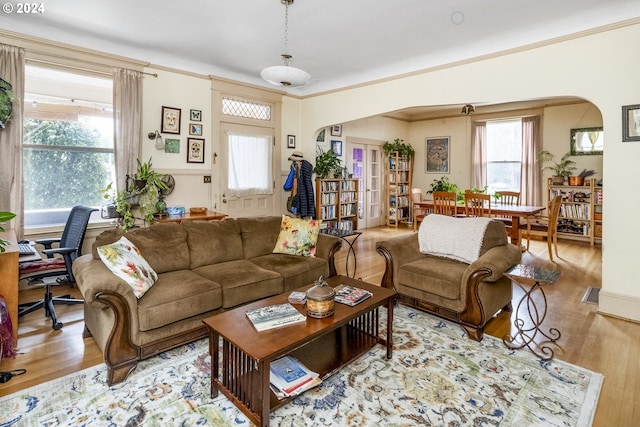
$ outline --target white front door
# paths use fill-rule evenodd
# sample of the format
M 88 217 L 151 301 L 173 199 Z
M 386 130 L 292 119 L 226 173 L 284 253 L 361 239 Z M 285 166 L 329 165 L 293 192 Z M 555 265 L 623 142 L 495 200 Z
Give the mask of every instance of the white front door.
M 276 159 L 280 159 L 280 153 L 274 142 L 274 130 L 269 128 L 222 123 L 221 131 L 222 165 L 221 187 L 222 191 L 220 210 L 232 217 L 242 217 L 276 215 L 276 196 L 274 192 L 275 182 Z

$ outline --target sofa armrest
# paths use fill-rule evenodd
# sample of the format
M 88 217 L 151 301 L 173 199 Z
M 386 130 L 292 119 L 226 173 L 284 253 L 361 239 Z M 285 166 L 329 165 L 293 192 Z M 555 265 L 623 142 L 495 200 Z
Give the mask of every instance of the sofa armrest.
M 481 280 L 488 282 L 494 282 L 503 277 L 504 272 L 521 260 L 521 252 L 518 246 L 511 244 L 506 245 L 497 246 L 490 249 L 482 255 L 468 267 L 464 274 L 463 281 L 467 281 L 470 276 L 476 271 L 483 269 L 487 269 L 492 273 Z
M 316 245 L 316 257 L 322 258 L 327 260 L 329 268 L 329 278 L 338 274 L 335 267 L 335 255 L 342 247 L 342 243 L 341 239 L 335 236 L 319 233 Z
M 425 255 L 420 253 L 417 233 L 412 233 L 376 242 L 376 251 L 385 258 L 385 272 L 381 282 L 381 286 L 391 289 L 395 289 L 395 281 L 399 268 L 403 265 L 415 261 Z

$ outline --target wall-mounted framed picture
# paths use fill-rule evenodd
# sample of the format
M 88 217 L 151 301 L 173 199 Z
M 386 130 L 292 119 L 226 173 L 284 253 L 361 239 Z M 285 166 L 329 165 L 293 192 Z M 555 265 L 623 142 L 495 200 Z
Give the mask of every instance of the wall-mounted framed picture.
M 640 141 L 640 103 L 635 105 L 623 106 L 622 109 L 623 135 L 623 142 Z
M 332 126 L 331 127 L 331 136 L 342 136 L 342 125 L 334 125 Z
M 444 173 L 446 174 L 450 173 L 450 139 L 449 135 L 444 137 L 429 137 L 425 138 L 425 173 Z
M 189 126 L 189 134 L 191 135 L 198 136 L 202 136 L 203 128 L 202 124 L 190 123 Z
M 187 163 L 204 163 L 205 144 L 205 140 L 200 138 L 187 138 Z
M 338 157 L 342 157 L 342 141 L 338 140 L 332 140 L 331 143 L 331 149 L 334 155 Z
M 179 153 L 180 151 L 180 139 L 166 138 L 165 139 L 165 153 Z
M 161 133 L 180 134 L 181 114 L 181 109 L 172 107 L 162 106 L 161 131 Z
M 603 148 L 604 138 L 603 127 L 592 127 L 590 128 L 579 128 L 570 130 L 570 155 L 603 155 Z
M 295 135 L 288 135 L 287 138 L 287 148 L 295 148 L 295 139 L 296 139 Z
M 202 111 L 200 110 L 191 109 L 190 112 L 190 120 L 193 121 L 201 121 L 202 119 Z

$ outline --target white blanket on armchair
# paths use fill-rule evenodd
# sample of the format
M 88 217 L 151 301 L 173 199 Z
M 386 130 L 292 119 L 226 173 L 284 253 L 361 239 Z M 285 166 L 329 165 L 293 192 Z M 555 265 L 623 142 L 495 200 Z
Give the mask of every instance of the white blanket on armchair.
M 419 250 L 423 253 L 455 259 L 467 263 L 471 263 L 478 259 L 484 239 L 485 233 L 491 218 L 482 217 L 466 218 L 458 218 L 435 214 L 426 215 L 420 226 L 418 234 Z

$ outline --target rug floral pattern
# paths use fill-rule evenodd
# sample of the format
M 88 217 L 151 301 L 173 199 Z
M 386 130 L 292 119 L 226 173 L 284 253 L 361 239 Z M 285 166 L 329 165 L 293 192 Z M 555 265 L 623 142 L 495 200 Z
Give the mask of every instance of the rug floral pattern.
M 299 396 L 288 404 L 271 413 L 270 426 L 465 426 L 469 425 L 482 426 L 582 426 L 591 424 L 603 379 L 602 375 L 556 360 L 544 363 L 527 351 L 506 349 L 501 341 L 488 336 L 480 343 L 467 339 L 458 326 L 421 312 L 398 305 L 394 311 L 394 354 L 391 360 L 385 359 L 385 349 L 379 345 L 326 380 L 323 384 Z M 207 340 L 202 340 L 142 361 L 126 382 L 110 387 L 106 386 L 106 368 L 101 365 L 0 399 L 0 426 L 160 426 L 177 425 L 252 426 L 251 422 L 221 394 L 215 399 L 210 398 L 210 360 Z

